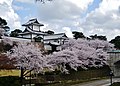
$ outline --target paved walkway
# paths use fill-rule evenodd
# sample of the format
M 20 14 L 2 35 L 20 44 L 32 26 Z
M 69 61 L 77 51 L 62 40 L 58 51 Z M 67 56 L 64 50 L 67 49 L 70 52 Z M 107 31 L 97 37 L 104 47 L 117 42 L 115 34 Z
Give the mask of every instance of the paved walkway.
M 71 86 L 109 86 L 110 84 L 110 79 L 103 79 L 105 80 L 100 80 L 92 81 L 85 83 L 84 83 L 73 85 Z M 114 77 L 113 82 L 120 82 L 120 78 L 115 78 Z

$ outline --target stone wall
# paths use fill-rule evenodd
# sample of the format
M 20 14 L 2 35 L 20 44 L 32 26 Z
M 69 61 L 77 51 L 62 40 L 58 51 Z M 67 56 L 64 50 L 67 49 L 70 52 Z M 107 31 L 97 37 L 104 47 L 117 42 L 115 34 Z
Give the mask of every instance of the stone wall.
M 99 78 L 104 77 L 108 77 L 110 72 L 110 68 L 107 66 L 100 68 L 94 68 L 86 70 L 72 71 L 74 70 L 70 71 L 70 74 L 60 74 L 62 73 L 54 74 L 56 73 L 52 74 L 54 73 L 43 75 L 44 76 L 41 75 L 38 77 L 42 79 L 42 81 L 57 81 L 72 80 L 86 80 Z

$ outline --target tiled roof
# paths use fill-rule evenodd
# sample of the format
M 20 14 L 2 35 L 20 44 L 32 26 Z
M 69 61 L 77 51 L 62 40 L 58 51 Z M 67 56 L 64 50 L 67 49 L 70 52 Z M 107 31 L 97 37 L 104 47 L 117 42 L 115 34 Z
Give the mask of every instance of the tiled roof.
M 45 26 L 43 24 L 39 23 L 37 19 L 32 19 L 30 20 L 26 23 L 21 26 L 27 26 L 32 24 L 41 26 Z
M 51 45 L 58 45 L 56 46 L 60 45 L 60 43 L 54 42 L 50 42 Z
M 59 34 L 47 35 L 44 36 L 44 40 L 50 40 L 55 39 L 59 39 L 63 38 L 64 39 L 68 37 L 64 34 L 66 33 L 59 33 Z
M 46 33 L 38 31 L 34 31 L 29 27 L 25 29 L 28 30 L 22 33 L 19 33 L 19 35 L 22 35 L 31 33 L 41 35 L 45 35 Z
M 120 53 L 120 50 L 111 50 L 113 51 L 108 51 L 108 53 Z

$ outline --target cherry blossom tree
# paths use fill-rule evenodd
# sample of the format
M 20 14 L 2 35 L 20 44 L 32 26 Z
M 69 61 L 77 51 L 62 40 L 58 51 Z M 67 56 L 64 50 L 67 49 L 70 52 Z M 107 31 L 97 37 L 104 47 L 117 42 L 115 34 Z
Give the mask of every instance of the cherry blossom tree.
M 46 56 L 48 64 L 51 64 L 49 65 L 53 66 L 54 69 L 58 69 L 62 72 L 68 73 L 69 72 L 66 67 L 67 67 L 68 64 L 72 69 L 77 70 L 78 65 L 79 66 L 82 66 L 82 61 L 81 61 L 78 59 L 76 54 L 74 54 L 76 53 L 67 49 L 62 51 L 56 52 L 53 53 L 53 54 Z
M 70 71 L 67 68 L 68 65 L 71 69 L 77 70 L 77 68 L 82 67 L 80 68 L 86 69 L 90 67 L 100 67 L 106 65 L 107 65 L 107 63 L 106 61 L 108 56 L 107 51 L 111 49 L 113 49 L 113 45 L 106 41 L 100 40 L 95 40 L 77 39 L 78 40 L 72 39 L 70 39 L 66 41 L 62 47 L 63 50 L 62 50 L 58 52 L 54 52 L 54 53 L 49 55 L 43 56 L 41 50 L 36 47 L 33 44 L 29 43 L 19 43 L 15 46 L 9 51 L 7 52 L 7 56 L 11 59 L 15 59 L 16 63 L 15 66 L 20 67 L 24 69 L 31 70 L 33 69 L 39 72 L 43 70 L 45 66 L 48 67 L 50 67 L 50 69 L 58 69 L 62 72 L 68 73 Z M 12 46 L 13 44 L 10 40 L 5 39 L 7 40 L 4 40 L 5 43 L 9 43 L 9 40 Z
M 8 45 L 13 46 L 13 42 L 10 38 L 3 36 L 2 39 L 3 37 L 2 42 L 4 45 Z
M 105 51 L 109 51 L 109 50 L 114 48 L 114 45 L 110 43 L 107 41 L 95 39 L 96 40 L 90 40 L 89 45 L 96 49 L 101 49 Z
M 110 51 L 108 50 L 113 49 L 114 45 L 110 43 L 107 41 L 95 39 L 95 40 L 79 39 L 77 40 L 73 39 L 69 39 L 62 47 L 64 49 L 74 47 L 77 45 L 82 45 L 84 45 L 80 47 L 86 47 L 84 46 L 89 47 L 96 49 L 97 51 L 97 49 L 101 49 L 105 51 Z M 78 47 L 79 47 L 80 46 L 78 46 Z
M 53 54 L 47 56 L 48 60 L 48 63 L 53 65 L 57 67 L 59 67 L 60 71 L 68 73 L 68 71 L 66 67 L 66 65 L 69 65 L 72 69 L 77 70 L 77 68 L 82 67 L 80 68 L 86 69 L 90 67 L 100 67 L 108 64 L 107 63 L 106 61 L 108 56 L 107 52 L 109 49 L 113 49 L 113 45 L 106 41 L 100 40 L 92 40 L 80 39 L 76 40 L 74 39 L 70 39 L 65 42 L 65 43 L 62 47 L 63 50 L 58 52 L 54 52 Z
M 14 59 L 16 62 L 15 66 L 20 67 L 22 67 L 24 69 L 29 70 L 33 69 L 38 71 L 38 72 L 42 71 L 45 66 L 46 66 L 46 62 L 45 58 L 42 54 L 42 53 L 39 48 L 35 47 L 32 43 L 19 43 L 15 46 L 11 49 L 11 50 L 6 53 L 6 54 L 10 59 Z
M 18 43 L 10 50 L 6 53 L 7 57 L 11 59 L 9 60 L 14 59 L 15 64 L 14 65 L 19 68 L 21 69 L 21 84 L 22 86 L 23 78 L 26 74 L 30 73 L 30 77 L 31 75 L 31 71 L 33 71 L 37 73 L 42 72 L 44 71 L 42 70 L 46 67 L 48 67 L 46 63 L 46 60 L 44 56 L 43 56 L 41 51 L 40 48 L 36 47 L 31 43 L 20 43 L 20 42 Z M 27 69 L 27 73 L 26 71 Z

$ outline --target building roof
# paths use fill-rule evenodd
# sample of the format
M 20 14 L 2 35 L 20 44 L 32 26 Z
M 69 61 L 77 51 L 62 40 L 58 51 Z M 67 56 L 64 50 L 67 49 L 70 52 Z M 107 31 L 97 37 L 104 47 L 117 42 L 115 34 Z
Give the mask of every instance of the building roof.
M 64 34 L 66 33 L 59 33 L 59 34 L 47 35 L 44 36 L 44 40 L 51 40 L 54 39 L 52 40 L 57 39 L 66 39 L 68 37 Z
M 48 45 L 54 45 L 59 46 L 60 44 L 61 43 L 53 42 L 49 42 Z
M 120 50 L 111 50 L 113 51 L 108 51 L 108 53 L 120 53 Z
M 39 23 L 37 19 L 35 18 L 36 19 L 31 19 L 26 23 L 21 26 L 23 26 L 36 25 L 41 26 L 45 26 L 43 24 Z
M 26 28 L 24 32 L 18 34 L 20 35 L 31 34 L 29 33 L 40 35 L 45 35 L 46 33 L 38 31 L 34 31 L 33 31 L 30 27 Z

